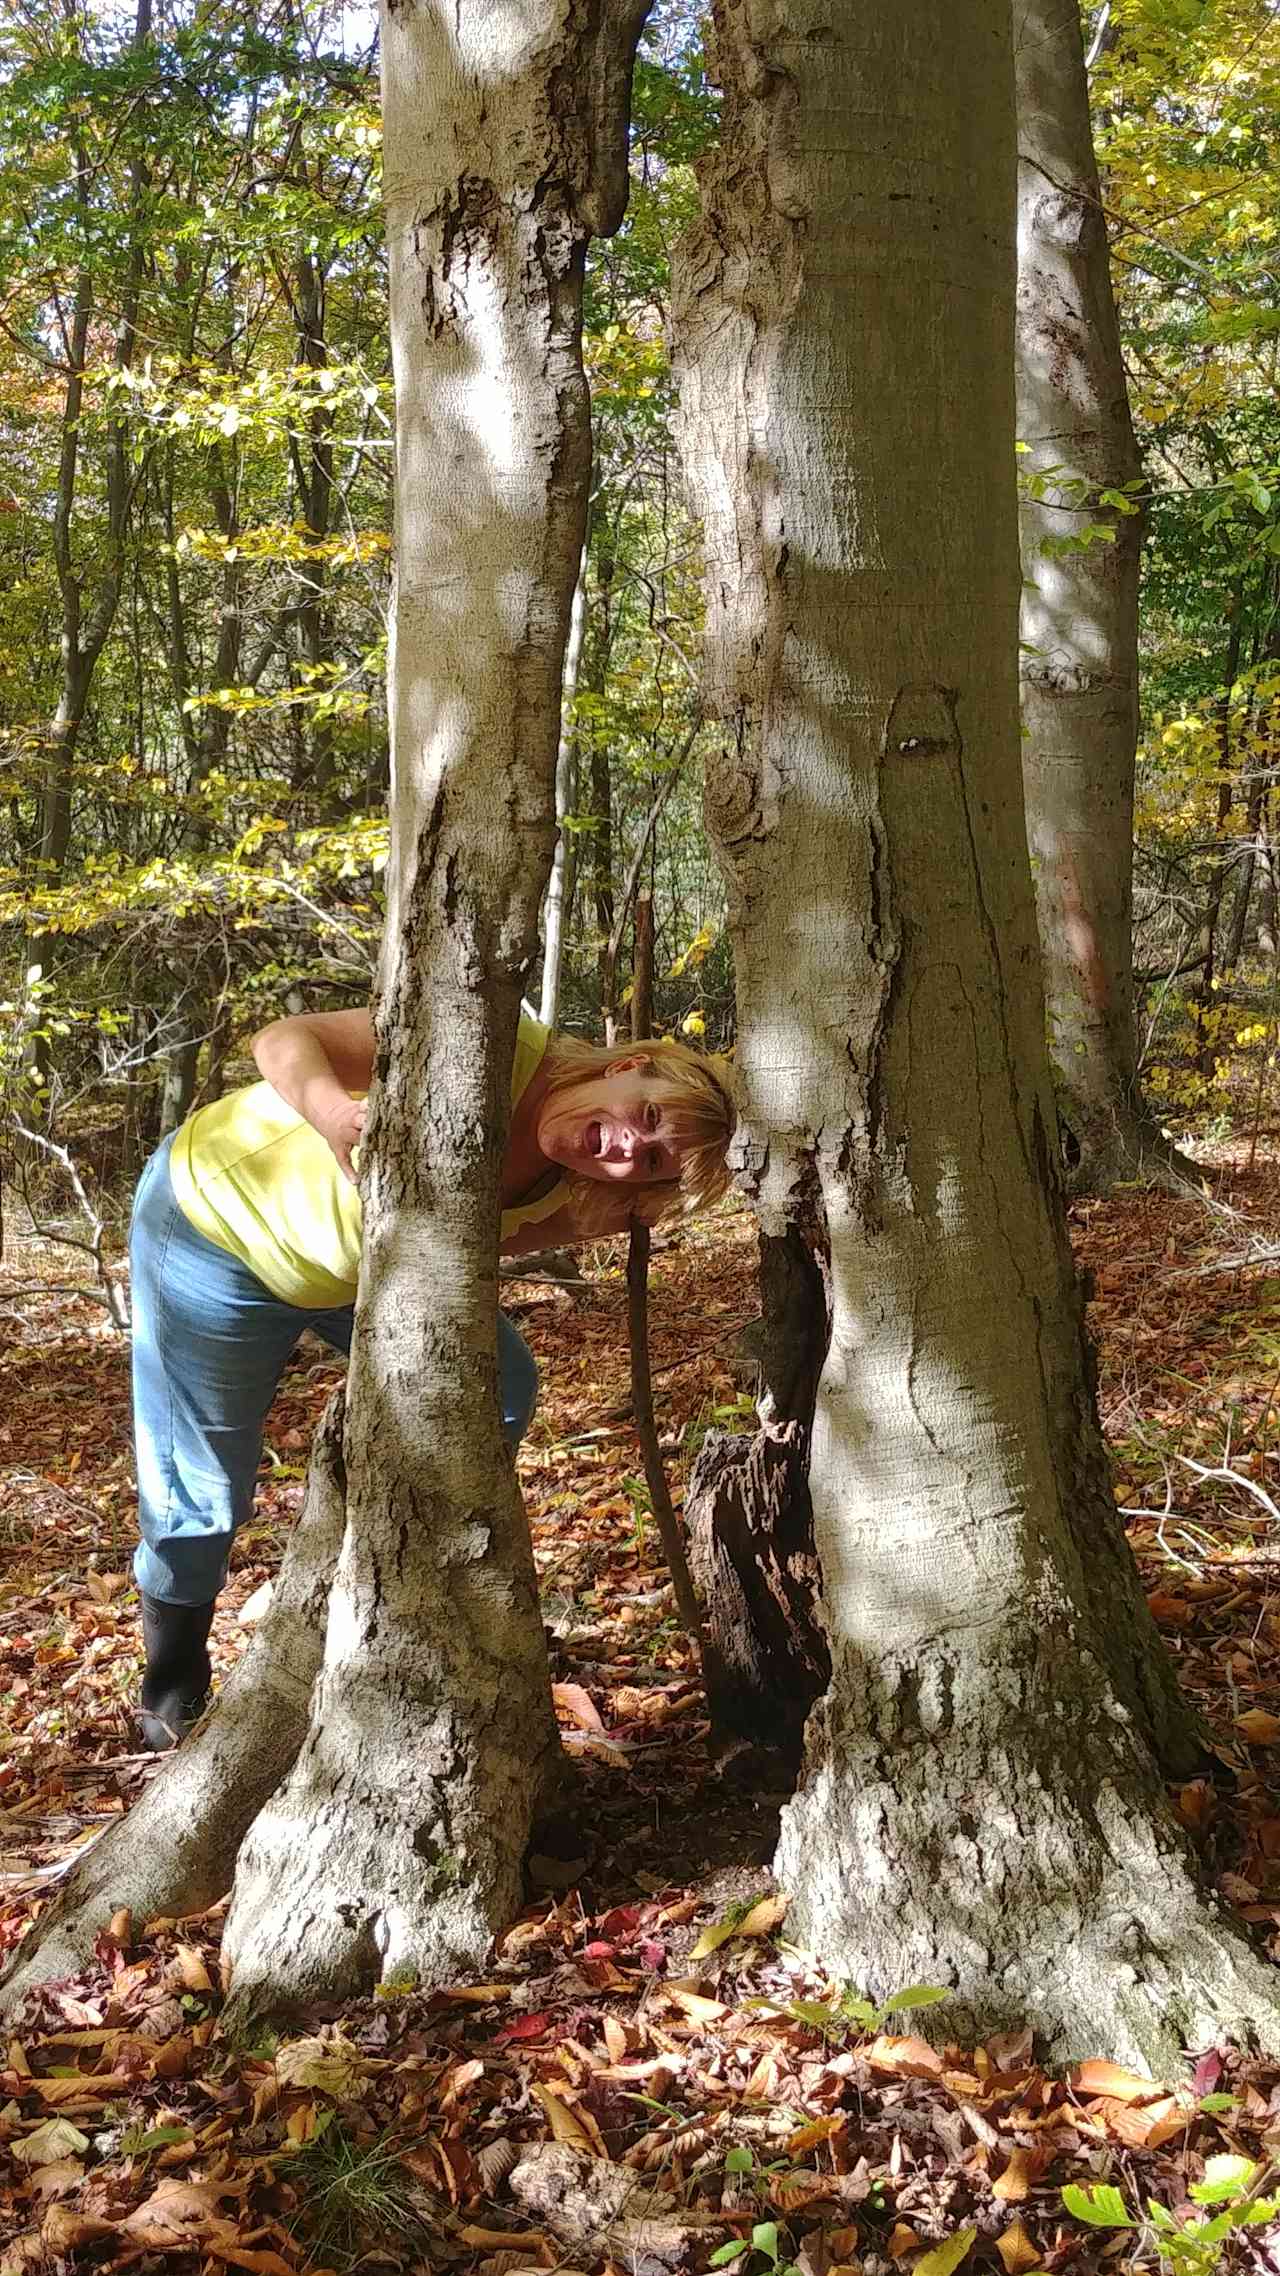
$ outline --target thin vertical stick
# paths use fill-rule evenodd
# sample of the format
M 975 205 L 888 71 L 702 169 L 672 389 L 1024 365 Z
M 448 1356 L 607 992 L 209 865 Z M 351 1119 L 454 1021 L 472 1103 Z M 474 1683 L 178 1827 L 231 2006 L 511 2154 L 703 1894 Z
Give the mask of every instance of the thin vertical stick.
M 703 1642 L 699 1605 L 690 1574 L 680 1522 L 674 1508 L 659 1447 L 654 1413 L 648 1342 L 648 1269 L 651 1243 L 649 1226 L 637 1220 L 631 1226 L 627 1272 L 632 1408 L 648 1488 L 682 1623 L 701 1651 Z
M 654 1416 L 648 1333 L 648 1272 L 651 1242 L 649 1225 L 634 1219 L 630 1231 L 627 1277 L 632 1409 L 650 1498 L 682 1623 L 702 1651 L 701 1616 L 689 1569 L 681 1527 L 670 1494 Z M 652 1031 L 653 913 L 651 893 L 642 890 L 635 902 L 635 951 L 631 1019 L 633 1040 L 640 1041 Z

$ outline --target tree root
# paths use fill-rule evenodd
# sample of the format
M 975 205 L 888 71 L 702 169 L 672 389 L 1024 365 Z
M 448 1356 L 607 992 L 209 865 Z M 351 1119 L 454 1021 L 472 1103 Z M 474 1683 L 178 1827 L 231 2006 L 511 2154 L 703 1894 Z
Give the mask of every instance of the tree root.
M 384 1498 L 372 1515 L 356 1508 L 354 1479 L 348 1490 L 348 1524 L 332 1593 L 323 1666 L 312 1699 L 309 1729 L 291 1772 L 259 1815 L 241 1851 L 222 1949 L 230 1986 L 227 2026 L 235 2031 L 320 1998 L 342 1998 L 386 1982 L 435 1987 L 484 1964 L 496 1933 L 520 1908 L 527 1834 L 561 1763 L 527 1523 L 509 1464 L 495 1472 L 492 1501 L 422 1490 L 404 1527 L 374 1461 L 365 1461 L 369 1491 Z
M 270 1607 L 225 1690 L 207 1716 L 160 1768 L 128 1815 L 96 1842 L 23 1943 L 0 1987 L 0 2014 L 8 2014 L 35 1985 L 83 1968 L 92 1953 L 95 1938 L 116 1911 L 127 1906 L 136 1921 L 205 1910 L 231 1887 L 238 1851 L 248 1828 L 290 1768 L 306 1735 L 309 1700 L 321 1659 L 326 1604 L 345 1522 L 341 1390 L 331 1401 L 315 1438 L 302 1514 L 286 1555 Z
M 1066 1192 L 1073 1197 L 1104 1197 L 1121 1188 L 1150 1187 L 1185 1199 L 1204 1200 L 1205 1169 L 1180 1151 L 1148 1112 L 1114 1109 L 1108 1118 L 1073 1118 L 1071 1101 L 1065 1099 L 1059 1107 L 1063 1140 L 1063 1176 Z
M 973 1722 L 907 1741 L 875 1679 L 839 1683 L 810 1721 L 806 1783 L 785 1813 L 775 1871 L 791 1898 L 787 1933 L 875 1999 L 919 1980 L 947 1988 L 949 1997 L 912 2024 L 928 2036 L 969 2042 L 1030 2023 L 1045 2062 L 1057 2065 L 1100 2052 L 1162 2078 L 1180 2075 L 1187 2052 L 1226 2040 L 1280 2050 L 1280 1973 L 1255 1951 L 1242 1927 L 1198 1881 L 1195 1863 L 1146 1756 L 1108 1717 L 1074 1717 L 1077 1744 L 1070 1762 L 1046 1736 L 1002 1721 L 1008 1690 L 990 1664 L 980 1679 L 988 1713 L 972 1700 Z

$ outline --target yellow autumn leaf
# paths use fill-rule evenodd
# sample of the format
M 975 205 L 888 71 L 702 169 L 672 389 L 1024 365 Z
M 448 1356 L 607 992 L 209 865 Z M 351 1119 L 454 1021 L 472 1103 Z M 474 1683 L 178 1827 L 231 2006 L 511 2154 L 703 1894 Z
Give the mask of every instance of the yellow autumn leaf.
M 767 1935 L 779 1926 L 785 1917 L 790 1899 L 780 1892 L 762 1897 L 751 1910 L 737 1925 L 733 1933 L 738 1937 L 747 1938 Z
M 738 1933 L 738 1923 L 731 1918 L 710 1923 L 701 1933 L 688 1955 L 690 1960 L 697 1960 L 708 1956 Z
M 16 2163 L 37 2168 L 50 2165 L 89 2148 L 89 2138 L 67 2119 L 54 2117 L 45 2121 L 26 2136 L 10 2143 L 9 2154 Z
M 336 2098 L 346 2098 L 358 2091 L 362 2076 L 362 2067 L 358 2051 L 345 2039 L 308 2036 L 284 2044 L 277 2050 L 275 2061 L 277 2076 L 282 2084 L 324 2093 Z
M 542 2106 L 549 2121 L 554 2140 L 594 2155 L 592 2140 L 570 2107 L 545 2086 L 535 2083 L 530 2090 L 532 2095 Z
M 970 2226 L 930 2249 L 915 2265 L 914 2276 L 951 2276 L 967 2256 L 977 2236 L 976 2226 Z

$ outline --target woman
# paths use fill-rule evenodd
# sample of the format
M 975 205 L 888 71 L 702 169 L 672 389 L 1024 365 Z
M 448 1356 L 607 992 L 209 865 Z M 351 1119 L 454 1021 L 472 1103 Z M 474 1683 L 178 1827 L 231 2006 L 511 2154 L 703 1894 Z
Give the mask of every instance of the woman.
M 202 1711 L 210 1681 L 207 1637 L 235 1531 L 251 1513 L 266 1417 L 287 1360 L 308 1326 L 345 1356 L 350 1346 L 362 1224 L 355 1165 L 373 1066 L 374 1031 L 367 1011 L 303 1015 L 274 1022 L 250 1046 L 263 1080 L 196 1111 L 147 1164 L 137 1191 L 131 1235 L 134 1414 L 141 1542 L 134 1559 L 144 1633 L 143 1736 L 155 1752 L 172 1747 Z M 669 1041 L 611 1050 L 558 1035 L 523 1015 L 513 1066 L 511 1118 L 502 1181 L 501 1253 L 508 1256 L 622 1230 L 636 1213 L 651 1222 L 678 1208 L 703 1206 L 724 1190 L 733 1111 L 724 1064 Z M 532 1354 L 514 1327 L 499 1313 L 498 1350 L 504 1433 L 514 1448 L 532 1417 L 538 1383 Z

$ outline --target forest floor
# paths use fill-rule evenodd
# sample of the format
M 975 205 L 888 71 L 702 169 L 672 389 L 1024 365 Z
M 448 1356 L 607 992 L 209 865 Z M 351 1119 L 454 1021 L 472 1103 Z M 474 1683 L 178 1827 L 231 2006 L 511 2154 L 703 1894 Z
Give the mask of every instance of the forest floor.
M 803 2275 L 1063 2271 L 1218 2265 L 1211 2238 L 1161 2238 L 1143 2216 L 1152 2197 L 1184 2225 L 1206 2217 L 1188 2190 L 1218 2181 L 1238 2195 L 1280 2166 L 1280 2070 L 1223 2050 L 1192 2050 L 1182 2077 L 1153 2084 L 1098 2058 L 1055 2080 L 1035 2067 L 1028 2034 L 938 2051 L 913 2034 L 908 2011 L 859 2028 L 785 1944 L 784 1900 L 767 1877 L 781 1794 L 761 1791 L 713 1746 L 688 1649 L 676 1626 L 628 1421 L 625 1291 L 617 1253 L 600 1250 L 586 1295 L 519 1283 L 509 1298 L 542 1364 L 543 1404 L 522 1456 L 564 1740 L 583 1781 L 581 1857 L 535 1859 L 530 1902 L 482 1982 L 382 1997 L 307 2016 L 280 2039 L 232 2046 L 219 2035 L 218 1911 L 180 1925 L 117 1921 L 86 1973 L 45 1993 L 0 2046 L 0 2276 L 73 2268 L 245 2269 L 253 2276 L 364 2268 L 500 2276 L 553 2268 L 662 2276 L 732 2264 L 745 2276 L 793 2266 Z M 1091 1273 L 1102 1409 L 1133 1541 L 1160 1627 L 1213 1731 L 1225 1776 L 1183 1786 L 1172 1799 L 1218 1885 L 1280 1960 L 1280 1510 L 1280 1257 L 1262 1254 L 1280 1226 L 1280 1165 L 1219 1147 L 1208 1175 L 1218 1206 L 1137 1194 L 1074 1211 L 1076 1254 Z M 156 1766 L 136 1753 L 137 1612 L 128 1577 L 132 1514 L 126 1345 L 95 1304 L 66 1294 L 21 1295 L 12 1265 L 0 1274 L 0 1947 L 15 1943 L 81 1848 L 126 1807 Z M 728 1368 L 735 1334 L 754 1312 L 750 1226 L 732 1217 L 679 1232 L 655 1255 L 651 1307 L 656 1394 L 677 1480 L 707 1425 L 748 1419 Z M 300 1498 L 310 1432 L 338 1370 L 304 1351 L 273 1408 L 256 1523 L 242 1537 L 214 1630 L 215 1666 L 225 1675 L 245 1643 L 242 1614 L 274 1570 Z M 1064 2206 L 1063 2188 L 1115 2187 L 1139 2227 L 1094 2227 Z M 1280 2271 L 1280 2222 L 1236 2233 L 1222 2267 Z M 65 1282 L 65 1259 L 33 1274 Z

